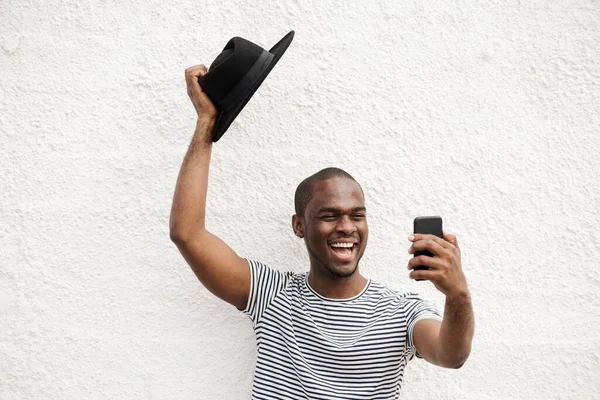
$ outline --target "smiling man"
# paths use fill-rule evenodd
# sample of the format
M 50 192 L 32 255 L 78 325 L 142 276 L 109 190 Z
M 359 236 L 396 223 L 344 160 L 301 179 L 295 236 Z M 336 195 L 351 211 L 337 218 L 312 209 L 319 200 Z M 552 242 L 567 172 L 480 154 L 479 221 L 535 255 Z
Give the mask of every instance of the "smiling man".
M 298 186 L 295 196 L 295 214 L 292 218 L 293 231 L 299 238 L 304 238 L 309 255 L 311 266 L 308 283 L 319 292 L 326 292 L 347 289 L 353 283 L 359 291 L 365 286 L 366 280 L 357 271 L 359 261 L 365 251 L 368 235 L 366 212 L 363 193 L 358 183 L 346 172 L 336 168 L 327 168 L 307 178 Z M 328 297 L 336 297 L 336 293 L 326 293 Z M 339 285 L 339 280 L 344 282 L 343 287 Z
M 205 229 L 205 207 L 212 142 L 211 133 L 217 120 L 217 110 L 197 82 L 208 71 L 203 64 L 186 69 L 188 94 L 198 113 L 196 130 L 180 171 L 173 201 L 170 223 L 171 237 L 198 278 L 213 294 L 233 305 L 250 317 L 256 334 L 258 351 L 252 394 L 252 399 L 394 399 L 398 397 L 406 364 L 416 356 L 443 367 L 460 368 L 469 356 L 474 328 L 473 314 L 456 238 L 445 232 L 443 240 L 431 235 L 410 235 L 409 253 L 428 249 L 435 257 L 419 256 L 409 261 L 410 278 L 428 280 L 446 296 L 444 318 L 427 302 L 412 293 L 401 294 L 361 275 L 359 265 L 368 241 L 367 211 L 361 186 L 348 173 L 337 168 L 327 168 L 305 179 L 297 188 L 292 226 L 295 235 L 304 240 L 310 259 L 310 270 L 305 273 L 283 272 L 260 263 L 239 257 L 231 248 Z M 429 270 L 413 270 L 418 265 L 428 266 Z

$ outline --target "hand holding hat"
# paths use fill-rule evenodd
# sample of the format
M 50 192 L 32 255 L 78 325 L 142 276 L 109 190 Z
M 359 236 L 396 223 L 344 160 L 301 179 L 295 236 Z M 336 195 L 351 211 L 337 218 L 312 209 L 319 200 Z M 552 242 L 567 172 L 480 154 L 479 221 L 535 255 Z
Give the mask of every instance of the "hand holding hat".
M 215 120 L 218 116 L 218 111 L 217 109 L 198 83 L 199 78 L 205 75 L 208 71 L 206 65 L 200 64 L 186 69 L 185 73 L 188 95 L 198 115 L 199 119 Z
M 208 73 L 204 64 L 186 69 L 186 80 L 188 84 L 188 93 L 199 115 L 216 116 L 216 123 L 212 135 L 213 142 L 218 141 L 247 103 L 290 45 L 295 31 L 291 31 L 268 51 L 257 45 L 245 39 L 238 37 L 232 38 L 210 66 Z M 190 78 L 196 77 L 200 86 L 191 84 Z

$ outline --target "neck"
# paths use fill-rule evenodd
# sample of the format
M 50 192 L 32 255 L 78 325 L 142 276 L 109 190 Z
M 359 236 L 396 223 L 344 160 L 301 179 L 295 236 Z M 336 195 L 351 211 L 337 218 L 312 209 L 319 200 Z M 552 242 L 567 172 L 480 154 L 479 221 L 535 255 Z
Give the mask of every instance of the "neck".
M 367 279 L 360 274 L 358 270 L 355 273 L 348 277 L 336 277 L 323 275 L 316 272 L 312 267 L 308 276 L 308 283 L 312 289 L 325 298 L 336 299 L 344 299 L 351 298 L 361 293 L 364 289 L 367 282 Z

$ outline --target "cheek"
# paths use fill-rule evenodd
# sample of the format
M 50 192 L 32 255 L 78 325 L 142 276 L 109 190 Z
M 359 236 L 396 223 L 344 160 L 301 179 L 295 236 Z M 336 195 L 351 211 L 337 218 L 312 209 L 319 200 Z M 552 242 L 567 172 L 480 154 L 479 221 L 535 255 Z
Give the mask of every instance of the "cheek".
M 312 243 L 318 243 L 322 242 L 329 236 L 330 232 L 329 228 L 324 224 L 316 224 L 318 225 L 313 225 L 307 233 L 308 233 L 309 237 L 309 241 Z
M 366 223 L 363 224 L 363 225 L 358 228 L 361 236 L 362 236 L 363 240 L 366 240 L 368 236 L 368 227 Z

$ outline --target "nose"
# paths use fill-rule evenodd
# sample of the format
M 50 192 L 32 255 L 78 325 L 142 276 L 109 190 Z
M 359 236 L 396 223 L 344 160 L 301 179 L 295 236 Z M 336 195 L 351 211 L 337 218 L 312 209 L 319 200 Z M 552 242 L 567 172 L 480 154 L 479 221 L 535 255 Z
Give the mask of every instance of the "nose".
M 353 220 L 349 216 L 345 215 L 340 218 L 337 226 L 337 230 L 340 232 L 344 232 L 346 235 L 350 235 L 356 231 L 357 230 Z

